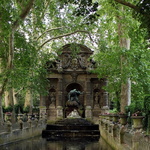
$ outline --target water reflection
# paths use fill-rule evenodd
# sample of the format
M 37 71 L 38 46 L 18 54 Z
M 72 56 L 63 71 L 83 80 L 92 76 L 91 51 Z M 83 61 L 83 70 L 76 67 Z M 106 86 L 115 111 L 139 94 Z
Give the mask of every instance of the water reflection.
M 9 144 L 4 146 L 0 146 L 0 150 L 112 150 L 106 143 L 101 137 L 99 140 L 92 140 L 81 138 L 83 139 L 64 139 L 60 141 L 60 140 L 47 140 L 40 137 L 35 137 L 37 138 L 34 138 L 18 142 L 11 144 Z

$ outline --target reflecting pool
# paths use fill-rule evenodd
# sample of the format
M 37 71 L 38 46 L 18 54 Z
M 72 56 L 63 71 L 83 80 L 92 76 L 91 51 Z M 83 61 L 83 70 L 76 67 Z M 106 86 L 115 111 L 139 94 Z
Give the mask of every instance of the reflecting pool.
M 36 138 L 27 139 L 29 140 L 20 141 L 10 144 L 2 146 L 0 146 L 0 150 L 113 150 L 113 149 L 109 147 L 105 141 L 101 138 L 99 140 L 87 139 L 81 138 L 83 139 L 72 139 L 52 140 L 43 139 L 42 137 L 34 137 Z

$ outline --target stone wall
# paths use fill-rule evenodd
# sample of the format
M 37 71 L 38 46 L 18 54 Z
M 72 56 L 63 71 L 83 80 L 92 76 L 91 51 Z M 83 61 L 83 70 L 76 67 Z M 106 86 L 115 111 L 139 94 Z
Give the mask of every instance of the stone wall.
M 99 128 L 100 130 L 101 138 L 103 138 L 113 149 L 118 150 L 150 150 L 150 135 L 146 135 L 144 131 L 141 129 L 134 129 L 133 127 L 129 127 L 128 124 L 124 125 L 126 124 L 122 125 L 119 121 L 115 122 L 108 117 L 100 116 Z
M 14 142 L 30 138 L 37 136 L 42 134 L 42 130 L 45 129 L 46 124 L 45 120 L 46 122 L 45 118 L 41 118 L 40 120 L 35 119 L 33 120 L 28 120 L 27 122 L 19 121 L 18 122 L 13 124 L 9 121 L 8 121 L 3 124 L 3 126 L 0 126 L 0 145 L 8 144 Z

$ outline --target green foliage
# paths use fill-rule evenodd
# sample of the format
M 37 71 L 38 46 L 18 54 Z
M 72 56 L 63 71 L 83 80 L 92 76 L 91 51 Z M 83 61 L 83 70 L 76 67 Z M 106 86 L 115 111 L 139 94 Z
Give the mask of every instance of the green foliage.
M 24 113 L 29 113 L 30 109 L 30 106 L 26 106 L 28 107 L 24 107 L 23 110 Z
M 4 113 L 8 112 L 12 112 L 13 111 L 13 107 L 11 106 L 7 106 L 9 107 L 3 107 L 3 111 Z
M 109 113 L 114 114 L 118 114 L 119 112 L 115 107 L 114 109 L 109 111 Z
M 143 100 L 139 100 L 141 101 L 136 101 L 131 103 L 130 105 L 126 107 L 126 111 L 129 112 L 130 112 L 131 115 L 137 112 L 144 112 L 144 107 L 143 103 L 144 105 Z
M 16 114 L 21 113 L 23 113 L 23 109 L 22 105 L 18 104 L 16 104 L 15 103 L 14 108 Z
M 93 4 L 92 0 L 62 0 L 64 1 L 57 0 L 60 2 L 61 8 L 60 6 L 61 10 L 63 7 L 64 9 L 66 5 L 72 4 L 74 7 L 73 12 L 72 10 L 72 15 L 77 17 L 82 16 L 84 17 L 83 23 L 87 24 L 91 24 L 98 20 L 99 14 L 97 13 L 98 7 L 98 2 L 94 2 Z
M 144 101 L 144 109 L 145 113 L 150 114 L 150 96 L 145 96 Z
M 133 16 L 141 22 L 141 28 L 146 28 L 148 32 L 147 31 L 148 35 L 145 37 L 149 39 L 150 37 L 150 15 L 149 17 L 150 9 L 150 1 L 148 0 L 140 0 L 138 4 L 136 5 L 139 9 L 141 11 L 137 13 L 136 11 L 135 13 L 134 11 Z
M 144 122 L 144 126 L 147 130 L 147 133 L 150 134 L 150 96 L 145 96 L 144 101 L 144 109 L 145 115 Z

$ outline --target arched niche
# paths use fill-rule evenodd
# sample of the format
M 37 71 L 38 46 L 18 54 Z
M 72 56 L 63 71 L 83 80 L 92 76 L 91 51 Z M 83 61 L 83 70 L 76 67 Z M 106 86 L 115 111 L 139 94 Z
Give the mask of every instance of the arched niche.
M 69 83 L 71 84 L 67 85 L 66 90 L 68 94 L 71 90 L 75 89 L 79 91 L 83 92 L 83 87 L 78 83 Z
M 101 101 L 101 92 L 99 88 L 95 88 L 93 91 L 93 106 L 96 107 L 100 107 Z
M 56 107 L 56 90 L 53 88 L 52 87 L 49 91 L 48 102 L 48 106 L 51 106 Z

